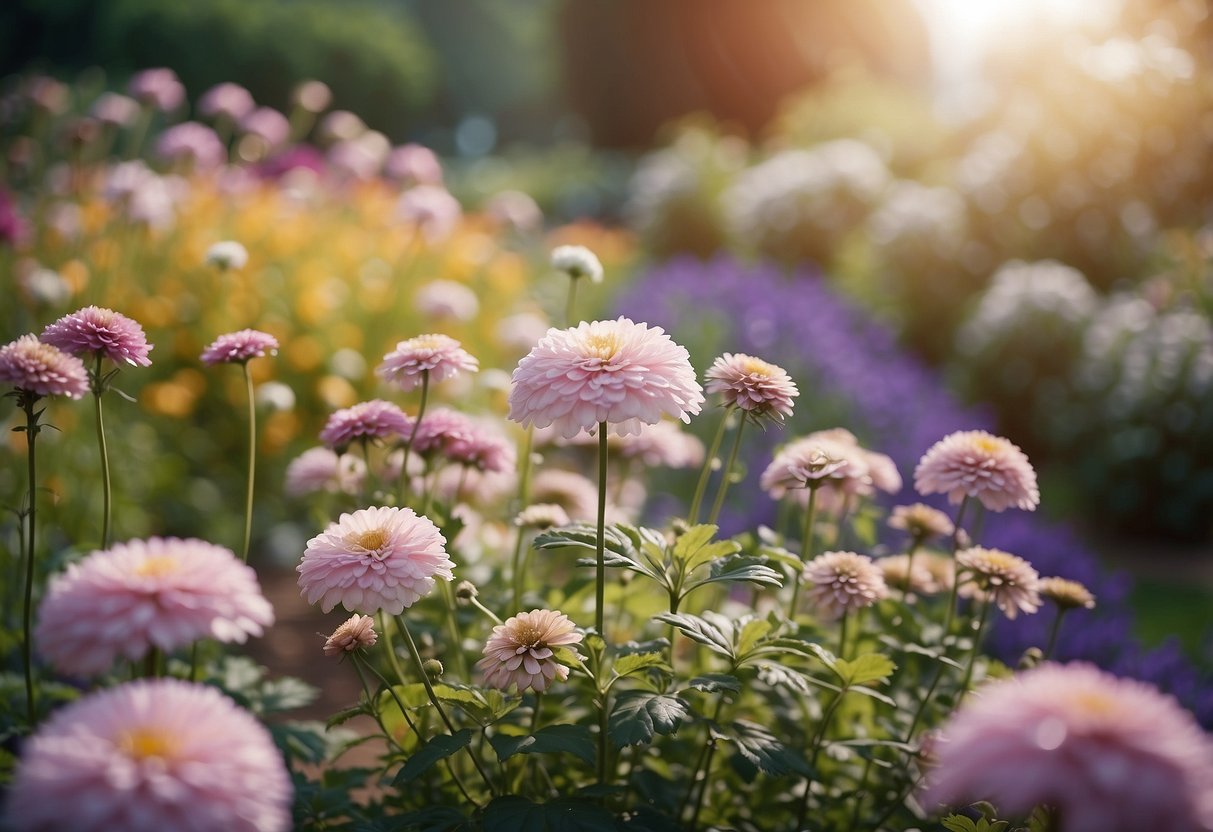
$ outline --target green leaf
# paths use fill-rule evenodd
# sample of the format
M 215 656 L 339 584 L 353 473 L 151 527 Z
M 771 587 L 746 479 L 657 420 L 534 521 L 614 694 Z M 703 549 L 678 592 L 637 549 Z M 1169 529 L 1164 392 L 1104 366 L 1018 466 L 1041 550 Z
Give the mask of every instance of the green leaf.
M 688 703 L 680 697 L 663 694 L 654 694 L 644 691 L 629 691 L 619 696 L 613 706 L 609 719 L 609 736 L 619 746 L 638 745 L 650 742 L 655 732 L 664 735 L 674 734 L 685 719 L 689 718 L 691 713 Z
M 737 653 L 742 657 L 755 648 L 770 632 L 772 628 L 771 622 L 766 619 L 750 619 L 743 624 L 737 638 Z
M 689 574 L 699 567 L 740 551 L 740 545 L 731 540 L 711 542 L 718 530 L 716 525 L 701 524 L 690 528 L 677 539 L 671 553 L 674 563 L 682 568 L 682 574 Z
M 869 687 L 861 685 L 854 685 L 845 689 L 850 693 L 857 693 L 871 698 L 891 707 L 896 708 L 897 704 L 892 698 Z
M 353 718 L 362 715 L 371 715 L 371 711 L 366 702 L 355 706 L 341 710 L 329 717 L 325 724 L 327 728 L 341 725 Z
M 772 586 L 782 586 L 782 577 L 779 572 L 767 565 L 761 559 L 739 556 L 724 560 L 715 561 L 712 565 L 710 575 L 689 585 L 684 595 L 698 587 L 712 583 L 723 582 L 741 582 Z
M 473 728 L 464 728 L 452 735 L 443 734 L 435 736 L 420 746 L 409 758 L 393 780 L 393 785 L 408 784 L 423 774 L 440 761 L 456 753 L 470 744 L 475 732 Z
M 976 823 L 967 817 L 961 815 L 953 814 L 942 819 L 941 824 L 950 832 L 976 832 L 977 828 Z
M 496 798 L 485 807 L 482 820 L 484 832 L 617 832 L 618 827 L 612 814 L 596 804 L 585 801 L 563 798 L 544 804 L 536 804 L 522 797 L 510 795 Z
M 664 613 L 654 616 L 654 620 L 673 625 L 686 636 L 706 646 L 714 652 L 726 657 L 732 662 L 736 662 L 736 653 L 733 645 L 731 633 L 726 634 L 720 627 L 702 617 L 683 614 Z
M 431 806 L 426 808 L 401 815 L 394 818 L 395 823 L 392 828 L 402 830 L 413 830 L 413 832 L 451 832 L 463 828 L 472 829 L 469 820 L 457 808 L 446 806 Z
M 795 750 L 784 745 L 767 728 L 741 719 L 731 724 L 725 735 L 735 746 L 744 759 L 766 774 L 776 776 L 791 773 L 795 773 L 807 776 L 810 772 L 810 766 Z
M 715 693 L 724 691 L 736 693 L 741 691 L 741 681 L 736 677 L 728 674 L 718 673 L 707 673 L 692 678 L 687 685 L 687 689 L 693 689 L 708 693 Z
M 532 735 L 510 736 L 499 734 L 490 738 L 490 742 L 497 754 L 499 760 L 504 761 L 515 754 L 548 753 L 564 752 L 573 754 L 591 765 L 596 761 L 596 747 L 588 726 L 581 725 L 561 724 L 544 727 Z
M 834 668 L 835 672 L 839 675 L 845 685 L 849 686 L 876 683 L 884 684 L 896 668 L 895 663 L 885 655 L 874 653 L 868 653 L 859 656 L 850 661 L 838 659 Z
M 619 677 L 628 676 L 652 668 L 659 668 L 669 672 L 669 666 L 661 653 L 636 653 L 620 656 L 612 666 L 613 671 Z

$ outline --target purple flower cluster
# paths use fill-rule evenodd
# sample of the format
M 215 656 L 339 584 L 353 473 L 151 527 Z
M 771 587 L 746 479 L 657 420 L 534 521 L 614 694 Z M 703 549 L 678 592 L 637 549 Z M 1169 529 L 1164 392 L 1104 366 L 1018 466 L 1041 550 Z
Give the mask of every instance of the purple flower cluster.
M 707 366 L 713 356 L 727 349 L 762 355 L 784 367 L 811 399 L 801 406 L 795 431 L 844 425 L 858 433 L 864 444 L 890 456 L 901 472 L 911 472 L 925 450 L 953 430 L 992 429 L 993 421 L 985 410 L 964 407 L 952 396 L 937 373 L 898 345 L 892 332 L 830 289 L 819 275 L 804 271 L 790 275 L 775 266 L 741 264 L 725 256 L 706 262 L 688 258 L 673 260 L 643 275 L 621 299 L 615 312 L 662 326 L 691 351 L 696 366 Z M 1100 599 L 1097 609 L 1072 611 L 1054 654 L 1059 660 L 1086 659 L 1123 675 L 1145 679 L 1176 695 L 1206 725 L 1213 725 L 1213 684 L 1181 657 L 1173 644 L 1149 651 L 1132 638 L 1132 614 L 1126 607 L 1129 578 L 1102 570 L 1097 557 L 1069 527 L 1020 512 L 987 515 L 980 543 L 1022 555 L 1043 575 L 1055 575 L 1083 582 Z M 764 498 L 756 480 L 776 445 L 799 433 L 771 430 L 749 444 L 747 485 L 735 490 L 734 513 L 721 518 L 726 531 L 773 520 L 774 504 Z M 1028 646 L 1045 644 L 1053 617 L 1047 613 L 998 623 L 989 645 L 996 655 L 1013 663 Z M 939 498 L 926 501 L 953 513 Z

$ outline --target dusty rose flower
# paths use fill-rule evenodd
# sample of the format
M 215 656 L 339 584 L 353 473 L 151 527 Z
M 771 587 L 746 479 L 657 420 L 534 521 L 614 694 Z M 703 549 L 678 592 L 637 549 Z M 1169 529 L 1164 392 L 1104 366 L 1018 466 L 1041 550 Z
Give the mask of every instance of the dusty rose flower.
M 285 115 L 271 107 L 257 107 L 240 118 L 239 126 L 242 132 L 259 137 L 271 148 L 276 147 L 286 142 L 290 134 L 290 123 Z
M 645 426 L 638 435 L 611 437 L 611 447 L 617 450 L 619 456 L 625 459 L 638 459 L 645 467 L 666 467 L 678 469 L 697 467 L 703 463 L 706 451 L 701 440 L 692 434 L 682 430 L 680 424 L 669 420 L 662 420 L 654 424 Z
M 560 505 L 553 503 L 532 503 L 517 515 L 514 521 L 514 525 L 524 528 L 544 529 L 568 525 L 571 521 L 568 515 Z
M 90 389 L 87 369 L 79 359 L 52 345 L 41 342 L 32 332 L 0 348 L 0 383 L 8 383 L 19 389 L 41 396 L 52 395 L 62 395 L 75 399 L 81 398 Z
M 850 611 L 866 608 L 887 597 L 888 591 L 881 570 L 869 557 L 851 552 L 836 551 L 824 553 L 812 559 L 803 568 L 802 579 L 808 583 L 807 595 L 813 606 L 827 618 L 835 619 Z
M 472 423 L 472 431 L 467 438 L 457 442 L 445 443 L 442 449 L 443 456 L 450 461 L 473 468 L 479 471 L 493 473 L 502 473 L 514 471 L 516 464 L 516 453 L 513 444 L 484 424 Z
M 309 604 L 319 603 L 326 614 L 340 602 L 348 611 L 372 615 L 380 610 L 395 616 L 433 590 L 436 578 L 452 580 L 454 563 L 447 556 L 444 537 L 430 520 L 407 508 L 374 507 L 343 515 L 322 533 L 308 542 L 302 561 L 297 568 L 300 587 Z
M 926 805 L 961 804 L 989 799 L 1003 815 L 1026 816 L 1040 803 L 1057 809 L 1067 832 L 1138 832 L 1145 829 L 1198 831 L 1213 829 L 1213 744 L 1191 715 L 1152 686 L 1130 679 L 1118 678 L 1087 664 L 1045 665 L 984 687 L 946 723 L 934 748 L 937 763 L 930 773 L 923 800 Z
M 233 122 L 239 121 L 256 107 L 253 97 L 246 88 L 234 83 L 224 82 L 210 88 L 200 98 L 197 105 L 199 113 L 209 118 L 223 117 Z
M 965 593 L 982 596 L 994 602 L 1009 620 L 1016 618 L 1019 611 L 1032 614 L 1038 610 L 1041 602 L 1038 573 L 1028 562 L 1019 557 L 1000 550 L 972 547 L 957 552 L 955 559 L 959 571 L 967 573 L 968 581 L 961 577 L 963 590 L 965 582 L 975 584 L 969 589 L 977 589 L 976 593 Z
M 461 347 L 460 342 L 443 334 L 427 334 L 398 342 L 395 349 L 387 354 L 375 372 L 380 377 L 404 391 L 410 391 L 421 385 L 423 373 L 428 373 L 430 382 L 439 382 L 463 372 L 476 372 L 479 367 L 478 361 Z
M 227 240 L 218 242 L 210 246 L 205 253 L 205 261 L 207 265 L 217 268 L 221 271 L 242 269 L 248 262 L 248 250 L 238 241 Z
M 725 406 L 735 406 L 756 419 L 767 417 L 781 422 L 793 412 L 793 399 L 799 395 L 798 388 L 784 369 L 749 355 L 726 353 L 717 358 L 705 375 L 705 393 L 721 393 Z
M 305 451 L 288 465 L 285 475 L 285 490 L 288 495 L 299 496 L 318 492 L 356 494 L 361 489 L 366 473 L 366 462 L 351 454 L 338 454 L 328 448 L 318 447 Z
M 509 419 L 541 429 L 553 425 L 559 435 L 569 439 L 581 431 L 592 431 L 605 421 L 618 435 L 638 434 L 644 424 L 656 424 L 666 415 L 689 423 L 689 416 L 698 413 L 704 400 L 686 349 L 674 343 L 663 329 L 623 318 L 612 321 L 585 322 L 566 330 L 551 329 L 519 364 L 513 374 Z
M 462 209 L 458 201 L 441 185 L 423 185 L 410 188 L 402 193 L 397 206 L 397 215 L 403 220 L 415 226 L 422 234 L 427 242 L 433 244 L 439 242 L 448 237 L 456 230 L 462 218 Z
M 139 106 L 137 102 L 127 96 L 112 92 L 105 92 L 100 95 L 90 109 L 90 113 L 102 123 L 116 127 L 125 127 L 133 124 L 139 113 Z
M 74 355 L 101 353 L 116 364 L 127 363 L 133 366 L 149 366 L 151 362 L 147 355 L 154 346 L 147 343 L 145 332 L 137 322 L 126 316 L 107 308 L 88 306 L 61 318 L 46 327 L 41 336 L 42 341 Z
M 420 455 L 443 454 L 446 448 L 474 441 L 476 426 L 473 420 L 465 414 L 448 407 L 437 407 L 426 412 L 417 430 L 410 450 Z
M 176 829 L 197 832 L 286 832 L 291 826 L 292 785 L 284 762 L 266 727 L 217 689 L 173 679 L 139 680 L 87 696 L 55 712 L 26 743 L 6 808 L 6 827 L 18 832 L 44 832 L 69 829 L 78 832 L 162 832 Z
M 175 109 L 185 101 L 185 90 L 174 71 L 168 68 L 151 68 L 136 73 L 130 80 L 127 92 L 134 98 L 144 104 L 162 111 L 169 111 Z
M 390 178 L 400 182 L 407 186 L 422 185 L 436 186 L 443 184 L 443 172 L 440 160 L 432 150 L 419 144 L 411 143 L 391 149 L 385 164 L 385 174 Z
M 569 245 L 562 245 L 552 250 L 550 260 L 552 266 L 559 271 L 563 272 L 573 279 L 587 277 L 593 283 L 601 283 L 603 279 L 603 268 L 597 256 L 591 251 L 583 246 Z
M 919 552 L 915 554 L 914 562 L 916 568 L 920 565 L 930 573 L 932 579 L 940 592 L 950 592 L 955 582 L 955 562 L 951 557 L 934 551 Z
M 263 356 L 267 354 L 276 355 L 279 345 L 275 336 L 251 328 L 221 335 L 205 349 L 201 356 L 201 362 L 210 365 L 222 363 L 244 363 L 254 358 Z
M 383 400 L 374 399 L 339 410 L 330 415 L 319 437 L 325 445 L 336 450 L 342 450 L 358 439 L 377 440 L 406 437 L 412 432 L 413 422 L 397 405 Z
M 977 498 L 988 510 L 999 512 L 1011 507 L 1034 511 L 1040 498 L 1035 471 L 1021 449 L 1007 440 L 984 431 L 963 431 L 950 434 L 939 441 L 925 453 L 915 470 L 915 488 L 923 495 L 938 493 L 947 494 L 950 503 L 957 504 L 966 496 Z
M 911 560 L 908 555 L 902 554 L 877 559 L 876 564 L 880 569 L 886 584 L 891 587 L 923 595 L 931 594 L 939 591 L 939 587 L 924 558 L 916 555 L 911 568 Z
M 331 89 L 324 83 L 318 80 L 307 80 L 300 83 L 294 90 L 291 98 L 300 109 L 313 114 L 321 112 L 328 107 L 332 99 Z
M 512 230 L 519 233 L 531 233 L 542 229 L 544 219 L 542 211 L 534 199 L 523 191 L 507 190 L 496 193 L 483 204 L 483 212 L 496 226 Z
M 531 484 L 531 500 L 537 503 L 554 503 L 562 507 L 573 522 L 587 522 L 595 519 L 597 510 L 597 486 L 586 477 L 575 472 L 554 468 L 544 468 L 536 474 Z
M 1079 608 L 1092 609 L 1096 606 L 1096 598 L 1082 583 L 1058 577 L 1048 577 L 1040 579 L 1038 587 L 1041 596 L 1053 602 L 1059 609 L 1066 610 Z
M 272 607 L 262 594 L 253 569 L 240 561 L 230 550 L 199 539 L 153 538 L 117 544 L 105 551 L 96 551 L 53 578 L 39 608 L 35 642 L 39 652 L 56 668 L 67 674 L 90 676 L 106 672 L 118 658 L 138 661 L 153 647 L 169 652 L 201 639 L 243 643 L 249 635 L 258 636 L 274 622 Z
M 553 649 L 579 643 L 584 636 L 575 632 L 575 624 L 561 612 L 537 609 L 512 616 L 503 624 L 496 626 L 484 649 L 484 657 L 476 665 L 484 673 L 486 685 L 505 690 L 515 685 L 520 693 L 529 688 L 539 692 L 545 691 L 554 680 L 565 681 L 568 677 L 568 668 L 559 662 Z
M 199 170 L 211 170 L 220 166 L 226 161 L 227 151 L 215 131 L 205 125 L 192 121 L 173 125 L 160 134 L 155 143 L 155 149 L 157 157 L 174 164 L 188 164 Z
M 475 292 L 464 284 L 448 280 L 434 280 L 421 287 L 413 297 L 418 312 L 427 319 L 451 319 L 464 322 L 470 321 L 475 318 L 479 311 L 479 302 Z
M 921 543 L 936 537 L 948 537 L 954 532 L 954 526 L 950 518 L 943 512 L 922 503 L 916 503 L 911 505 L 902 505 L 894 508 L 887 522 L 890 528 L 907 532 L 913 539 Z
M 372 647 L 377 641 L 378 637 L 374 627 L 374 619 L 368 615 L 364 616 L 356 613 L 337 627 L 327 639 L 323 647 L 324 656 L 337 656 L 360 649 Z
M 858 479 L 867 475 L 869 468 L 857 445 L 836 440 L 827 436 L 809 436 L 791 442 L 778 451 L 760 477 L 760 487 L 774 499 L 781 499 L 790 491 L 828 485 L 840 487 L 846 479 Z

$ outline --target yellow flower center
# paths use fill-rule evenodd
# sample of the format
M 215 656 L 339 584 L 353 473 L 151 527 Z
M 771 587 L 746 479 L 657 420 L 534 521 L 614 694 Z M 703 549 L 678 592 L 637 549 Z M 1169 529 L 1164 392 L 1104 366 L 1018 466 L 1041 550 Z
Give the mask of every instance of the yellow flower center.
M 351 535 L 347 540 L 352 544 L 370 551 L 377 551 L 383 548 L 388 541 L 390 536 L 388 532 L 381 528 L 376 528 L 362 533 Z
M 518 644 L 527 646 L 532 648 L 544 646 L 542 643 L 542 634 L 538 628 L 528 624 L 517 624 L 513 631 L 513 637 Z
M 178 743 L 174 738 L 162 730 L 151 728 L 141 728 L 128 732 L 121 736 L 117 744 L 120 750 L 136 760 L 145 760 L 151 758 L 166 759 L 171 757 L 176 752 Z
M 986 454 L 994 454 L 1003 450 L 1005 446 L 1003 441 L 997 437 L 991 436 L 982 436 L 974 438 L 974 445 L 977 449 Z
M 741 367 L 746 374 L 768 377 L 773 376 L 773 366 L 766 362 L 758 358 L 752 357 L 747 357 L 741 363 Z
M 1089 714 L 1106 716 L 1115 714 L 1118 709 L 1116 700 L 1098 691 L 1087 690 L 1073 694 L 1073 702 L 1085 712 Z
M 173 558 L 165 556 L 155 556 L 147 559 L 136 567 L 134 571 L 137 576 L 144 577 L 162 577 L 176 571 L 179 567 L 178 562 Z
M 614 357 L 619 351 L 621 346 L 618 337 L 613 333 L 593 334 L 586 338 L 584 350 L 587 357 L 596 358 L 606 361 Z

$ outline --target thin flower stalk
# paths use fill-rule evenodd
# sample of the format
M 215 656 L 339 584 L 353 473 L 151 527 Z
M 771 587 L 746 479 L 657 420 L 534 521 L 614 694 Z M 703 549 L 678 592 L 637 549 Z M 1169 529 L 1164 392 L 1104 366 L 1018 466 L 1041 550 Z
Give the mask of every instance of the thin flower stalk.
M 244 361 L 242 367 L 246 386 L 249 430 L 248 437 L 247 475 L 245 510 L 245 518 L 242 549 L 242 560 L 247 563 L 249 555 L 253 514 L 254 491 L 257 437 L 256 430 L 256 409 L 253 382 L 248 361 Z
M 37 719 L 35 684 L 32 663 L 32 614 L 36 543 L 36 496 L 37 490 L 35 440 L 41 428 L 38 420 L 41 411 L 35 411 L 34 407 L 40 396 L 27 391 L 19 391 L 18 400 L 26 415 L 27 467 L 29 501 L 25 514 L 28 523 L 24 590 L 22 653 L 25 679 L 28 718 L 32 727 Z
M 992 598 L 983 602 L 981 612 L 978 618 L 978 622 L 973 635 L 973 640 L 961 687 L 957 696 L 956 707 L 960 706 L 968 692 L 976 660 L 989 616 L 990 608 L 995 605 Z
M 608 444 L 607 423 L 603 422 L 598 425 L 599 434 L 598 453 L 598 494 L 597 509 L 596 554 L 595 627 L 597 633 L 605 638 L 604 614 L 605 604 L 605 527 L 607 484 Z
M 703 468 L 700 474 L 688 514 L 688 520 L 691 526 L 697 524 L 701 505 L 714 466 L 734 407 L 730 405 L 726 410 L 717 429 L 705 459 Z
M 746 421 L 744 413 L 738 422 L 735 432 L 733 442 L 728 459 L 725 465 L 708 521 L 708 524 L 715 524 L 719 516 L 731 479 L 732 472 L 738 456 L 743 431 Z
M 804 527 L 802 535 L 801 554 L 802 563 L 807 564 L 812 558 L 813 543 L 815 528 L 818 489 L 820 485 L 820 481 L 809 482 L 809 495 L 805 515 Z M 787 614 L 788 619 L 794 619 L 799 601 L 802 579 L 802 569 L 796 569 L 793 576 L 793 588 Z
M 99 350 L 96 354 L 95 368 L 92 374 L 91 385 L 95 403 L 95 422 L 99 447 L 103 502 L 102 530 L 100 548 L 105 549 L 109 547 L 112 510 L 112 490 L 109 458 L 104 423 L 102 398 L 104 391 L 104 383 L 101 373 L 103 355 Z
M 425 413 L 428 396 L 430 373 L 427 368 L 421 371 L 421 393 L 418 413 L 408 437 L 403 447 L 403 455 L 398 492 L 398 505 L 405 505 L 408 491 L 408 467 L 410 452 L 416 438 Z

